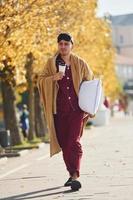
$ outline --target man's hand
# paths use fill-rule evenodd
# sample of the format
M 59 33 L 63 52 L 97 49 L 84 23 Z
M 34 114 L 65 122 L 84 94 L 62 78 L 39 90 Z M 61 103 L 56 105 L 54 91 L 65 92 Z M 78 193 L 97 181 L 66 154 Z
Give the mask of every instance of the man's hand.
M 63 72 L 59 72 L 57 73 L 52 76 L 53 81 L 57 81 L 62 79 L 63 77 Z
M 94 118 L 95 117 L 95 113 L 94 115 L 90 114 L 89 113 L 89 118 Z
M 89 113 L 84 112 L 84 118 L 88 116 L 90 118 L 94 118 L 95 116 L 95 114 L 93 115 Z

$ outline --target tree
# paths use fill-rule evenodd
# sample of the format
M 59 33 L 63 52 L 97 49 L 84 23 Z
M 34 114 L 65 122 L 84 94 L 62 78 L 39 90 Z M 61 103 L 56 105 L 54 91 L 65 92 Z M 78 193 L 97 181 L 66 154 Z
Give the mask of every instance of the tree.
M 34 58 L 32 53 L 28 53 L 30 54 L 27 54 L 26 65 L 25 63 L 26 73 L 26 77 L 28 85 L 28 100 L 29 116 L 29 131 L 28 136 L 29 140 L 33 140 L 35 135 L 35 117 L 34 102 L 34 92 L 33 77 L 33 72 L 32 63 L 34 62 Z
M 44 137 L 47 132 L 46 120 L 44 114 L 42 106 L 40 100 L 39 92 L 37 87 L 35 87 L 34 90 L 35 90 L 34 95 L 35 93 L 35 126 L 36 136 L 39 137 Z
M 14 66 L 13 71 L 16 86 L 23 85 L 27 88 L 28 91 L 33 91 L 33 85 L 34 83 L 33 76 L 38 74 L 43 68 L 46 61 L 49 56 L 56 52 L 56 37 L 61 31 L 70 32 L 74 36 L 75 44 L 74 51 L 83 57 L 89 64 L 93 70 L 96 76 L 103 75 L 103 83 L 106 96 L 107 95 L 114 98 L 119 91 L 119 85 L 115 74 L 114 63 L 114 58 L 115 52 L 113 48 L 112 43 L 110 28 L 108 24 L 104 19 L 100 19 L 96 17 L 95 12 L 97 5 L 97 0 L 79 0 L 81 1 L 73 0 L 42 0 L 38 1 L 34 0 L 24 1 L 12 0 L 8 1 L 6 0 L 1 2 L 0 10 L 1 8 L 0 17 L 0 70 L 4 69 L 2 63 L 3 57 L 10 57 L 10 67 Z M 30 121 L 31 127 L 34 127 L 33 123 L 34 119 L 34 105 L 30 104 L 31 108 Z M 27 61 L 29 55 L 32 55 L 32 64 L 26 69 Z M 31 77 L 27 78 L 29 73 L 27 69 L 31 69 Z M 34 103 L 32 98 L 32 104 Z
M 6 130 L 10 130 L 11 135 L 11 139 L 12 145 L 21 144 L 21 140 L 19 128 L 16 111 L 15 100 L 15 96 L 13 87 L 14 81 L 14 75 L 12 70 L 10 70 L 14 68 L 9 66 L 11 65 L 8 64 L 9 60 L 10 62 L 9 58 L 6 58 L 3 62 L 4 67 L 2 71 L 0 71 L 1 79 L 2 79 L 1 83 L 2 95 L 3 100 L 4 118 L 5 126 Z M 9 76 L 10 74 L 10 78 L 9 80 Z M 3 80 L 4 78 L 4 82 Z

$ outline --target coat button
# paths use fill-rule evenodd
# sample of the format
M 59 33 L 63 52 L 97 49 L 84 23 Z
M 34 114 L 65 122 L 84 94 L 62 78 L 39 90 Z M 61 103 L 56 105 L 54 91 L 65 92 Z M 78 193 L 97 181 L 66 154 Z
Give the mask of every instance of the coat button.
M 66 78 L 69 79 L 69 77 Z
M 68 97 L 69 101 L 71 98 L 72 97 Z
M 69 90 L 69 87 L 67 87 L 67 90 Z

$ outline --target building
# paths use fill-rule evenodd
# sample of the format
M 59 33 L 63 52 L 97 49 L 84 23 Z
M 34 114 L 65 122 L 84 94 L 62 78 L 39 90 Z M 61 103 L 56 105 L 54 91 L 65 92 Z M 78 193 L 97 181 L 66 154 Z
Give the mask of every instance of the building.
M 110 18 L 112 26 L 112 30 L 114 46 L 116 47 L 117 51 L 117 53 L 125 56 L 126 57 L 131 57 L 132 59 L 133 53 L 133 14 L 125 14 L 127 15 L 111 16 Z
M 133 80 L 133 59 L 128 57 L 122 56 L 124 55 L 117 54 L 116 57 L 116 71 L 118 76 L 121 81 L 122 85 L 123 84 L 129 80 Z
M 121 83 L 122 83 L 123 87 L 125 91 L 129 96 L 133 96 L 133 14 L 120 15 L 116 16 L 112 16 L 108 14 L 104 17 L 111 21 L 112 35 L 113 41 L 114 47 L 115 47 L 117 52 L 116 59 L 116 71 Z M 130 88 L 130 91 L 129 93 L 128 88 Z

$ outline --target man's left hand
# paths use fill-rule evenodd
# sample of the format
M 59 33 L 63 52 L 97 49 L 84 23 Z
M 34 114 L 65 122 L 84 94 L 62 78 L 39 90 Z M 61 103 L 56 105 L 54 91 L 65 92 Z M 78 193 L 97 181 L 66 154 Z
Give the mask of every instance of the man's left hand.
M 93 115 L 89 113 L 84 112 L 84 118 L 88 116 L 90 118 L 94 118 L 95 116 L 95 114 Z

